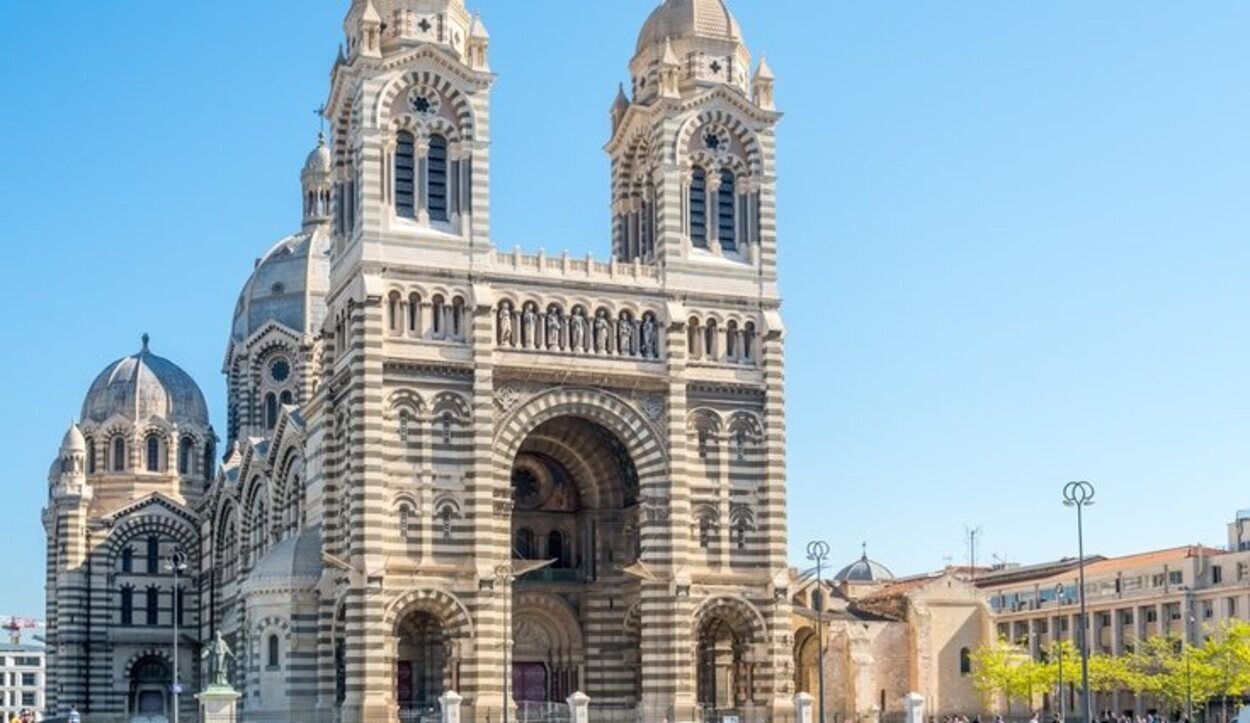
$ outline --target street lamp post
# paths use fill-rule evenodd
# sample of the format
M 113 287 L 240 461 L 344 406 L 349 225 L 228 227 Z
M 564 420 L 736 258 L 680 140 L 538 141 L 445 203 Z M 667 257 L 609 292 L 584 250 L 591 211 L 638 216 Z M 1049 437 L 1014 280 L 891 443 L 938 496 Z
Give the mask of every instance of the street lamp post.
M 819 700 L 818 705 L 819 723 L 825 723 L 825 684 L 824 661 L 823 618 L 823 609 L 817 609 L 818 667 L 818 688 Z M 823 587 L 823 565 L 830 552 L 830 546 L 822 541 L 813 541 L 806 546 L 807 558 L 815 562 L 816 566 L 817 589 L 820 594 L 820 608 L 824 608 L 825 594 Z
M 1066 713 L 1065 709 L 1066 701 L 1066 692 L 1064 688 L 1063 666 L 1064 658 L 1064 650 L 1062 646 L 1062 641 L 1058 635 L 1058 630 L 1056 626 L 1056 635 L 1053 637 L 1057 640 L 1056 650 L 1058 658 L 1058 708 L 1060 723 L 1066 723 Z M 1062 583 L 1058 583 L 1055 588 L 1057 605 L 1061 610 L 1063 603 L 1063 599 L 1065 595 L 1065 587 Z
M 1092 723 L 1089 681 L 1088 622 L 1086 610 L 1085 573 L 1085 558 L 1083 544 L 1083 508 L 1093 504 L 1095 488 L 1088 481 L 1075 481 L 1067 484 L 1063 489 L 1064 505 L 1076 507 L 1077 516 L 1078 536 L 1079 600 L 1080 608 L 1080 648 L 1082 675 L 1082 702 L 1084 723 Z
M 179 635 L 178 616 L 181 606 L 179 591 L 179 575 L 187 569 L 187 557 L 180 547 L 176 547 L 169 559 L 165 561 L 165 568 L 173 573 L 172 603 L 171 610 L 173 637 L 172 643 L 173 663 L 171 691 L 172 701 L 172 723 L 179 723 L 179 701 L 182 690 L 179 680 L 179 652 L 178 639 Z

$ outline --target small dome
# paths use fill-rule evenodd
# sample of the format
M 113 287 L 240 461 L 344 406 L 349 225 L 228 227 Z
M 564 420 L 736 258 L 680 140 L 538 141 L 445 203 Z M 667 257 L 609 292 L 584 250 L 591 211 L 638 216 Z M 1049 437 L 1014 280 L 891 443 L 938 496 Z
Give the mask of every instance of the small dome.
M 637 45 L 637 51 L 641 52 L 650 46 L 662 43 L 669 39 L 698 38 L 743 43 L 741 28 L 736 19 L 722 0 L 666 0 L 662 6 L 654 10 L 642 28 Z
M 330 151 L 325 142 L 324 134 L 319 134 L 317 147 L 308 155 L 302 171 L 301 177 L 307 185 L 311 177 L 322 176 L 328 176 L 331 172 L 332 157 Z
M 200 388 L 187 373 L 175 364 L 150 352 L 148 345 L 148 336 L 144 335 L 143 348 L 139 353 L 116 361 L 101 372 L 90 388 L 82 407 L 82 418 L 99 424 L 115 414 L 137 423 L 156 416 L 177 424 L 185 423 L 209 428 L 209 417 L 206 403 Z
M 72 452 L 80 452 L 85 453 L 87 450 L 85 438 L 82 433 L 77 424 L 71 424 L 64 437 L 61 446 L 61 453 Z
M 258 588 L 279 587 L 286 589 L 293 588 L 310 588 L 316 585 L 322 572 L 321 553 L 321 539 L 319 526 L 305 530 L 297 536 L 288 538 L 277 543 L 265 554 L 248 575 L 244 587 L 249 590 Z
M 325 298 L 329 283 L 329 268 L 330 236 L 327 229 L 317 226 L 287 237 L 271 248 L 256 266 L 244 287 L 237 302 L 232 327 L 232 341 L 243 342 L 270 321 L 276 322 L 301 335 L 319 328 L 326 314 Z
M 889 581 L 893 580 L 894 576 L 890 570 L 883 565 L 867 557 L 866 550 L 860 559 L 846 566 L 835 575 L 834 579 L 839 582 L 862 583 L 869 583 Z

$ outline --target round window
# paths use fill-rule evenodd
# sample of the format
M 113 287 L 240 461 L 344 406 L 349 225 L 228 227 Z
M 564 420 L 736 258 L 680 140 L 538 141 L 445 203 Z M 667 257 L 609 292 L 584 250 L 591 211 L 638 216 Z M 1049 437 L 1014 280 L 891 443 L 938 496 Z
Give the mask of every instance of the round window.
M 273 362 L 270 368 L 271 378 L 276 382 L 280 383 L 285 381 L 289 378 L 291 370 L 289 362 L 284 359 L 278 359 Z

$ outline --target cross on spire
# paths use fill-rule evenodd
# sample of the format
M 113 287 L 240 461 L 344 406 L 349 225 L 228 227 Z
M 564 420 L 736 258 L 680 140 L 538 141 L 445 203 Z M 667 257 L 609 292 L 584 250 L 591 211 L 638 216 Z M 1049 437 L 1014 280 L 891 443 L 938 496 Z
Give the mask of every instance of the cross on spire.
M 318 117 L 320 121 L 320 133 L 324 136 L 325 130 L 325 112 L 326 108 L 325 104 L 322 104 L 313 111 Z

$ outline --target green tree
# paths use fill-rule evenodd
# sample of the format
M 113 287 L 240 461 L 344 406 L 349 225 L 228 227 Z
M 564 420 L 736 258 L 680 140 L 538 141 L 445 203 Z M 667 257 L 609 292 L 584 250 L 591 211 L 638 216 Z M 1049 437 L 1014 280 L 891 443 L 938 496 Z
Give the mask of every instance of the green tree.
M 1012 702 L 1016 700 L 1028 700 L 1031 706 L 1033 696 L 1044 689 L 1043 666 L 1031 660 L 1025 649 L 1004 639 L 980 647 L 971 653 L 973 686 L 978 690 L 987 706 L 994 706 L 997 696 L 1002 695 L 1006 701 L 1007 713 L 1011 712 Z
M 1192 651 L 1192 657 L 1198 668 L 1203 679 L 1201 689 L 1204 702 L 1213 699 L 1220 699 L 1225 708 L 1229 698 L 1239 698 L 1250 689 L 1250 623 L 1243 621 L 1230 621 L 1221 627 L 1217 634 L 1211 637 L 1201 646 Z

